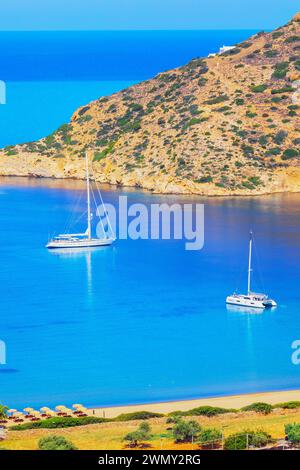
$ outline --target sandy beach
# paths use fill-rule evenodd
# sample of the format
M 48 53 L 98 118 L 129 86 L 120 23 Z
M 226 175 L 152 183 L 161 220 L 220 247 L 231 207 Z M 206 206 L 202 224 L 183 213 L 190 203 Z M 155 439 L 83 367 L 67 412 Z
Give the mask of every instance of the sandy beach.
M 144 410 L 166 414 L 177 410 L 185 411 L 196 407 L 208 405 L 229 408 L 234 408 L 238 409 L 254 402 L 266 402 L 272 404 L 289 401 L 300 401 L 300 390 L 291 390 L 287 391 L 279 391 L 258 393 L 219 397 L 203 398 L 189 400 L 175 401 L 156 403 L 110 407 L 95 408 L 91 409 L 92 413 L 96 416 L 111 418 L 115 417 L 123 413 L 127 413 Z

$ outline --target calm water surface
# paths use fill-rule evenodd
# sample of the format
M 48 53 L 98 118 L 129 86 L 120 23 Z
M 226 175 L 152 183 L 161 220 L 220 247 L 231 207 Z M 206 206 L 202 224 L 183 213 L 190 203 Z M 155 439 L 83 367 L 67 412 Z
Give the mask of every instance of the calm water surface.
M 182 241 L 142 241 L 120 240 L 114 246 L 88 253 L 60 254 L 47 251 L 44 247 L 49 235 L 64 228 L 78 195 L 83 194 L 83 183 L 9 178 L 2 178 L 0 182 L 0 247 L 1 265 L 0 276 L 1 296 L 0 337 L 7 345 L 7 366 L 0 366 L 0 401 L 14 407 L 80 403 L 91 405 L 122 404 L 300 387 L 300 368 L 291 364 L 291 342 L 300 336 L 299 290 L 300 242 L 300 195 L 277 195 L 258 198 L 210 199 L 196 199 L 205 204 L 205 247 L 199 252 L 186 252 Z M 279 303 L 278 309 L 260 314 L 249 314 L 227 310 L 224 302 L 226 295 L 237 287 L 246 288 L 248 234 L 250 226 L 255 231 L 257 250 L 254 259 L 255 277 L 259 289 L 265 288 Z M 103 195 L 106 202 L 116 202 L 119 194 L 127 194 L 130 202 L 185 202 L 183 197 L 157 196 L 134 192 L 122 193 L 104 188 Z M 84 202 L 83 198 L 77 210 L 80 215 Z
M 104 95 L 109 95 L 135 83 L 152 77 L 158 73 L 184 64 L 196 57 L 206 56 L 211 52 L 218 51 L 223 44 L 235 44 L 254 34 L 253 30 L 225 31 L 122 31 L 58 32 L 0 32 L 1 61 L 0 66 L 0 80 L 6 81 L 6 106 L 0 105 L 0 147 L 36 140 L 51 133 L 64 123 L 69 121 L 72 115 L 77 108 Z

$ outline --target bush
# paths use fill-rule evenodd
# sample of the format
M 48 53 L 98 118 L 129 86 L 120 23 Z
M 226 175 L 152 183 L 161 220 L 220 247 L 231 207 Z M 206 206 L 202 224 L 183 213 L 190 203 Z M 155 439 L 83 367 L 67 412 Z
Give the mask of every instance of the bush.
M 295 42 L 300 41 L 300 36 L 293 35 L 293 36 L 288 37 L 285 41 L 285 43 L 291 43 Z
M 259 413 L 266 414 L 264 415 L 271 413 L 271 412 L 273 408 L 270 404 L 262 402 L 256 402 L 242 408 L 241 410 L 244 411 L 253 411 Z
M 256 93 L 260 93 L 265 91 L 267 89 L 267 85 L 261 84 L 262 85 L 253 86 L 251 87 L 251 91 Z
M 204 103 L 205 104 L 212 105 L 216 104 L 229 100 L 229 99 L 227 95 L 220 95 L 220 96 L 206 100 Z
M 256 447 L 263 447 L 267 445 L 271 438 L 271 436 L 265 432 L 263 431 L 257 431 L 250 436 L 249 441 L 250 445 Z
M 53 450 L 77 450 L 77 449 L 72 442 L 66 439 L 62 436 L 58 436 L 54 435 L 53 436 L 49 436 L 41 438 L 38 443 L 38 446 L 39 450 L 48 450 L 46 451 Z
M 274 94 L 278 94 L 290 92 L 294 91 L 294 88 L 291 86 L 287 86 L 279 89 L 272 89 L 271 93 Z
M 279 403 L 275 405 L 274 404 L 274 408 L 292 409 L 300 408 L 300 401 L 291 401 L 287 402 Z
M 231 412 L 236 412 L 236 410 L 232 409 L 228 409 L 219 407 L 207 406 L 201 406 L 190 410 L 185 414 L 188 415 L 196 415 L 194 416 L 201 415 L 211 417 L 219 414 L 223 414 Z
M 99 161 L 101 160 L 111 153 L 112 153 L 113 149 L 114 149 L 115 141 L 111 141 L 113 142 L 110 142 L 107 148 L 100 152 L 95 152 L 94 157 L 94 161 Z
M 199 178 L 193 181 L 196 183 L 209 183 L 213 181 L 213 178 L 210 176 L 204 176 Z
M 248 181 L 255 186 L 257 186 L 262 184 L 262 179 L 261 181 L 260 177 L 256 176 L 253 176 L 248 178 Z
M 287 436 L 288 440 L 294 444 L 299 444 L 300 442 L 300 423 L 296 423 L 292 424 L 287 424 L 285 427 L 285 432 Z
M 277 78 L 280 79 L 285 77 L 288 71 L 289 63 L 287 62 L 279 62 L 281 63 L 277 63 L 274 68 L 275 69 L 272 76 L 273 78 Z
M 164 416 L 163 414 L 159 413 L 144 411 L 138 411 L 136 412 L 121 414 L 115 418 L 114 417 L 114 421 L 122 421 L 141 420 L 145 420 L 153 418 L 159 418 Z
M 289 148 L 284 151 L 282 157 L 283 160 L 286 160 L 300 156 L 299 155 L 299 151 L 297 149 Z
M 235 433 L 226 438 L 224 445 L 224 449 L 227 450 L 243 450 L 247 448 L 247 435 L 244 433 Z
M 191 442 L 197 438 L 201 430 L 201 427 L 196 421 L 192 420 L 190 421 L 178 420 L 176 424 L 174 425 L 173 430 L 173 434 L 175 442 Z
M 264 54 L 266 57 L 271 58 L 276 57 L 278 54 L 278 52 L 274 50 L 267 50 Z
M 247 449 L 247 447 L 251 446 L 258 447 L 262 447 L 266 446 L 270 439 L 270 435 L 263 431 L 244 431 L 246 432 L 241 432 L 230 435 L 225 441 L 224 446 L 224 450 L 243 450 Z
M 219 430 L 215 428 L 208 428 L 202 430 L 199 435 L 199 439 L 198 442 L 203 445 L 203 444 L 214 443 L 218 443 L 222 438 L 222 432 Z
M 40 428 L 49 429 L 61 428 L 77 426 L 81 426 L 91 424 L 101 423 L 109 421 L 108 419 L 98 417 L 90 416 L 79 418 L 75 417 L 55 417 L 39 421 L 34 422 L 30 422 L 18 425 L 12 426 L 11 429 L 14 430 L 20 430 L 20 431 L 24 430 Z

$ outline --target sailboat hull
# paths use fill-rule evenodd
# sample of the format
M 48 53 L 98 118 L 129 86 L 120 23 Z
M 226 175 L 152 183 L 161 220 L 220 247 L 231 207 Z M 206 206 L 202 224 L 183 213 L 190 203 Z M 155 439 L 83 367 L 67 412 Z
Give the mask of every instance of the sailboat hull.
M 228 296 L 226 299 L 226 303 L 231 305 L 242 306 L 242 307 L 257 308 L 263 309 L 266 307 L 265 306 L 262 301 L 259 301 L 250 299 L 248 300 L 241 296 Z
M 49 249 L 53 249 L 80 248 L 93 248 L 112 245 L 111 244 L 115 241 L 114 240 L 113 238 L 109 238 L 99 239 L 95 238 L 95 239 L 82 239 L 74 240 L 76 239 L 70 240 L 52 240 L 45 246 Z
M 244 307 L 263 309 L 268 308 L 276 307 L 277 305 L 275 301 L 267 297 L 259 299 L 258 296 L 252 295 L 239 295 L 235 294 L 235 295 L 228 296 L 226 299 L 226 304 L 234 305 Z

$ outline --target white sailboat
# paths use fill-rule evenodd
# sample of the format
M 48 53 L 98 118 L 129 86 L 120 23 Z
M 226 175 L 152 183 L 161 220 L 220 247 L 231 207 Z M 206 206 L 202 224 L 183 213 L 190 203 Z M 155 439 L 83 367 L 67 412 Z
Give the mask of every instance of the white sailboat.
M 86 153 L 86 175 L 87 197 L 87 230 L 83 233 L 59 234 L 61 235 L 56 236 L 47 243 L 46 248 L 51 249 L 62 249 L 85 248 L 92 248 L 111 245 L 115 240 L 114 236 L 106 236 L 106 235 L 102 238 L 92 238 L 91 219 L 91 215 L 90 187 L 89 164 L 88 160 L 88 156 Z M 109 226 L 110 223 L 108 219 Z
M 226 298 L 226 303 L 232 305 L 244 307 L 255 308 L 263 309 L 271 307 L 276 307 L 277 303 L 273 299 L 269 298 L 267 294 L 257 293 L 251 292 L 251 285 L 252 263 L 252 253 L 253 233 L 250 231 L 249 251 L 248 268 L 248 285 L 247 294 L 239 294 L 235 293 L 230 295 Z

